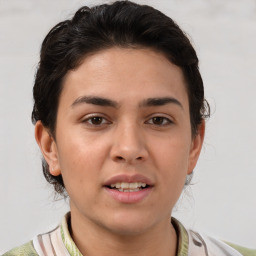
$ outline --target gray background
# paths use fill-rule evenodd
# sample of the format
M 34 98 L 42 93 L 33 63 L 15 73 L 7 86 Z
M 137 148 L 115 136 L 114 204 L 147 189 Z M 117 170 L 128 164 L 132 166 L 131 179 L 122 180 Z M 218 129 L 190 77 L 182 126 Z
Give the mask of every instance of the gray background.
M 212 107 L 212 117 L 207 123 L 207 129 L 204 147 L 200 160 L 195 170 L 194 184 L 183 194 L 174 214 L 187 225 L 212 235 L 249 247 L 256 247 L 256 197 L 256 113 L 256 84 L 256 4 L 255 0 L 175 0 L 163 1 L 151 0 L 137 2 L 150 4 L 172 17 L 191 37 L 201 61 L 200 66 L 205 85 L 206 95 Z M 0 208 L 0 253 L 27 241 L 38 233 L 47 231 L 58 223 L 61 217 L 68 209 L 67 202 L 62 201 L 54 202 L 52 190 L 46 183 L 41 172 L 40 153 L 34 140 L 30 115 L 32 107 L 32 90 L 34 75 L 39 57 L 40 44 L 50 28 L 58 22 L 71 16 L 77 8 L 85 4 L 93 5 L 104 1 L 36 0 L 0 0 Z

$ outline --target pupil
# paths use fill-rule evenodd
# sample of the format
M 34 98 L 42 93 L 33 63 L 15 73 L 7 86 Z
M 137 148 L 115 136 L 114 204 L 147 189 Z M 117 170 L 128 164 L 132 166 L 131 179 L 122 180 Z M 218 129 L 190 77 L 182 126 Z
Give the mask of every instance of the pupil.
M 92 119 L 92 123 L 97 125 L 100 124 L 101 124 L 102 120 L 102 118 L 100 117 L 93 117 Z
M 153 120 L 154 123 L 157 124 L 162 124 L 163 120 L 163 117 L 154 117 Z

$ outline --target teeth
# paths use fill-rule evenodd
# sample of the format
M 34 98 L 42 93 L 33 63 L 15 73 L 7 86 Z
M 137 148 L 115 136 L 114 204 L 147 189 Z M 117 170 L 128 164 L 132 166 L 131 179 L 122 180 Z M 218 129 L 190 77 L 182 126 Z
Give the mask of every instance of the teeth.
M 137 182 L 135 183 L 129 183 L 129 188 L 132 189 L 136 189 L 138 187 L 138 183 Z
M 122 182 L 121 185 L 121 187 L 122 189 L 129 188 L 129 183 Z
M 114 184 L 111 184 L 110 187 L 112 188 L 116 188 L 120 191 L 124 192 L 137 191 L 140 189 L 141 189 L 141 187 L 145 188 L 146 187 L 146 183 L 138 182 L 129 183 L 125 182 L 118 182 Z
M 142 189 L 138 188 L 134 189 L 124 189 L 120 188 L 119 190 L 118 188 L 118 191 L 123 192 L 136 192 Z

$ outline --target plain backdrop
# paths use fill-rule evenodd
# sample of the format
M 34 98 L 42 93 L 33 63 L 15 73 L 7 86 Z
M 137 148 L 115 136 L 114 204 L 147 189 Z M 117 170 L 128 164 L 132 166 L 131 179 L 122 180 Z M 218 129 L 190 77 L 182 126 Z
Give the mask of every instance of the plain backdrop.
M 174 19 L 189 35 L 199 55 L 201 72 L 204 80 L 206 96 L 212 108 L 212 117 L 207 123 L 207 129 L 204 147 L 190 188 L 184 192 L 173 214 L 186 225 L 214 236 L 249 247 L 256 248 L 256 220 L 256 112 L 256 0 L 165 0 L 136 1 L 149 4 L 159 9 Z M 47 32 L 58 22 L 71 17 L 77 8 L 83 5 L 93 5 L 104 1 L 53 0 L 0 0 L 0 242 L 0 253 L 29 240 L 35 235 L 49 230 L 58 224 L 62 216 L 68 209 L 68 203 L 62 200 L 55 202 L 52 188 L 45 182 L 41 169 L 41 155 L 34 140 L 33 127 L 30 120 L 32 105 L 32 91 L 34 75 L 39 58 L 40 45 Z

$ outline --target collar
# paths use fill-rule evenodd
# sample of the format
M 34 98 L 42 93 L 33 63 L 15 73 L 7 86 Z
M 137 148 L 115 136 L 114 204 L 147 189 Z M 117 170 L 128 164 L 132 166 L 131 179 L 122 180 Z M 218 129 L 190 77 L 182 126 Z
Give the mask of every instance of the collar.
M 177 248 L 177 256 L 188 256 L 189 238 L 188 232 L 187 231 L 184 226 L 183 226 L 181 222 L 180 222 L 176 219 L 172 217 L 171 222 L 176 232 L 177 236 L 178 243 Z
M 64 244 L 71 256 L 83 256 L 75 244 L 70 234 L 69 230 L 69 226 L 71 215 L 69 211 L 63 218 L 61 224 L 60 228 L 61 230 L 61 237 Z M 177 235 L 178 245 L 177 252 L 177 256 L 188 256 L 188 250 L 189 240 L 188 233 L 184 226 L 176 219 L 172 217 L 171 221 L 176 231 Z
M 60 228 L 61 230 L 61 237 L 64 244 L 66 248 L 71 256 L 83 256 L 82 254 L 77 247 L 74 242 L 72 238 L 71 237 L 69 230 L 68 223 L 70 223 L 71 213 L 69 212 L 63 217 Z

